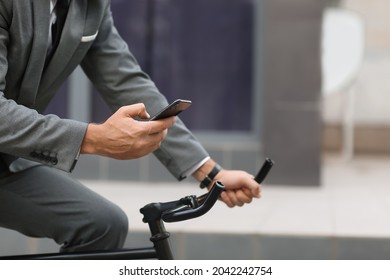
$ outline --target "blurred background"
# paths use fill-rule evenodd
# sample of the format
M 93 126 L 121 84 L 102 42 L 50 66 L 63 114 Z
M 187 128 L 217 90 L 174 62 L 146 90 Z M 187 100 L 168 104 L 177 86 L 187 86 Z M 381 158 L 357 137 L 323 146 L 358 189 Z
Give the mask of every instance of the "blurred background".
M 266 156 L 277 162 L 263 186 L 263 198 L 245 207 L 231 210 L 219 203 L 211 213 L 197 220 L 168 226 L 173 232 L 172 241 L 177 258 L 209 259 L 390 259 L 390 225 L 388 221 L 390 208 L 390 156 L 390 109 L 390 93 L 390 2 L 386 0 L 176 0 L 112 0 L 112 10 L 117 28 L 142 67 L 153 79 L 161 91 L 171 101 L 177 98 L 192 99 L 193 106 L 180 116 L 208 150 L 213 158 L 226 168 L 242 169 L 255 174 Z M 148 243 L 147 228 L 142 224 L 138 209 L 148 202 L 170 200 L 199 191 L 194 181 L 177 182 L 153 155 L 141 159 L 125 162 L 91 156 L 82 156 L 72 175 L 120 205 L 129 214 L 131 230 L 127 245 L 134 246 Z M 77 69 L 63 87 L 46 112 L 87 122 L 102 122 L 111 114 L 81 70 Z M 0 250 L 2 254 L 55 251 L 59 248 L 49 241 L 26 238 L 1 228 Z

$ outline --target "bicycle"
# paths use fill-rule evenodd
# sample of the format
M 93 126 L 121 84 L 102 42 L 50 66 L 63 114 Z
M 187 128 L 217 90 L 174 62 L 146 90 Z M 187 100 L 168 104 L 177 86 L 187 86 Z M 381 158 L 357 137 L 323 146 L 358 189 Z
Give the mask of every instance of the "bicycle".
M 143 222 L 148 224 L 151 236 L 149 240 L 153 243 L 153 247 L 130 248 L 115 250 L 108 250 L 68 253 L 29 254 L 12 256 L 1 256 L 0 260 L 24 260 L 28 259 L 53 260 L 125 260 L 158 259 L 163 260 L 170 260 L 174 259 L 169 239 L 170 233 L 166 231 L 164 222 L 169 223 L 187 220 L 199 217 L 207 213 L 215 204 L 224 188 L 223 182 L 215 181 L 209 192 L 197 197 L 194 195 L 186 196 L 178 200 L 167 202 L 150 203 L 141 208 L 140 211 L 143 215 Z M 274 163 L 271 159 L 267 158 L 255 179 L 259 184 L 263 181 Z

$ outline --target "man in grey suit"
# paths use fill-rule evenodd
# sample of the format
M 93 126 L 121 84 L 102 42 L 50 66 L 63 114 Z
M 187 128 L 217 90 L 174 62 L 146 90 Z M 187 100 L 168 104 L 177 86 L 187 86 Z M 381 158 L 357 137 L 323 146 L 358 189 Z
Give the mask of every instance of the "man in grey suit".
M 229 207 L 241 206 L 260 196 L 260 186 L 253 180 L 253 176 L 243 171 L 222 169 L 211 159 L 206 151 L 180 120 L 174 117 L 151 122 L 140 121 L 165 106 L 167 102 L 149 78 L 140 68 L 114 26 L 109 0 L 0 0 L 0 226 L 18 231 L 29 236 L 51 238 L 61 245 L 61 250 L 66 252 L 98 249 L 119 248 L 123 245 L 128 229 L 127 217 L 118 207 L 86 188 L 68 175 L 74 167 L 80 154 L 93 154 L 119 159 L 131 159 L 138 158 L 153 152 L 172 174 L 179 180 L 191 175 L 208 187 L 207 175 L 225 183 L 226 189 L 221 198 Z M 84 123 L 42 113 L 59 87 L 79 64 L 114 112 L 107 121 L 101 124 Z M 56 34 L 60 34 L 58 47 L 53 39 L 57 36 L 51 32 L 51 26 L 60 21 L 60 5 L 65 2 L 66 6 L 64 25 L 57 28 Z

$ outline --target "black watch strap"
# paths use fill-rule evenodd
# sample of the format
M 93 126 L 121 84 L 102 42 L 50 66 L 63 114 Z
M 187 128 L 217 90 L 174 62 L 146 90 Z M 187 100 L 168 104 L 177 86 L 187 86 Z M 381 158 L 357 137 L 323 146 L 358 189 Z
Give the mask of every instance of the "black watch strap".
M 201 189 L 208 187 L 212 182 L 215 177 L 222 169 L 220 165 L 216 164 L 214 167 L 206 177 L 202 180 L 200 184 L 200 188 L 203 188 Z

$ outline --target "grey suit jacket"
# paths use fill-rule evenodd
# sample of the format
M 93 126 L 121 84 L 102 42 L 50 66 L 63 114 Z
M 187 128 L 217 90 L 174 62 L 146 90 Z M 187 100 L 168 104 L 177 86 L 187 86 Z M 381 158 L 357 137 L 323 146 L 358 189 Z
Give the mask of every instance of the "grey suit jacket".
M 49 0 L 1 0 L 0 5 L 0 160 L 14 172 L 33 165 L 32 161 L 51 166 L 67 171 L 71 170 L 86 130 L 86 123 L 65 119 L 61 119 L 54 115 L 45 115 L 41 114 L 59 87 L 79 64 L 113 111 L 124 105 L 141 102 L 145 104 L 148 111 L 152 115 L 168 103 L 146 74 L 142 71 L 114 26 L 109 0 L 71 0 L 71 3 L 59 46 L 48 65 L 44 68 L 49 32 Z M 208 155 L 206 151 L 182 123 L 179 119 L 177 123 L 169 132 L 167 138 L 155 154 L 174 176 L 181 180 L 181 173 Z

